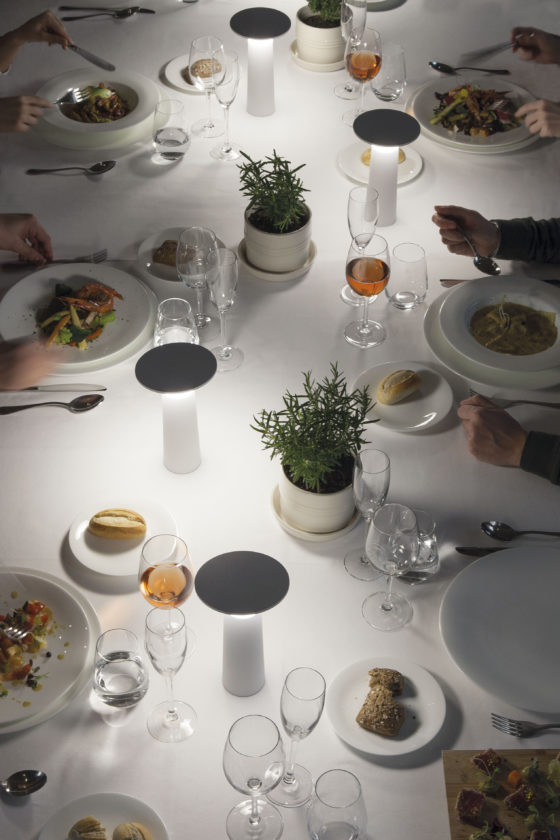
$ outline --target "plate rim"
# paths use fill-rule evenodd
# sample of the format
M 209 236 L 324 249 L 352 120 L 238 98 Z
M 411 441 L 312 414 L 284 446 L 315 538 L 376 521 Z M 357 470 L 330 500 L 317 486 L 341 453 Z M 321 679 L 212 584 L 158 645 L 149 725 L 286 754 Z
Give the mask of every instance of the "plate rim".
M 178 65 L 184 61 L 188 67 L 189 54 L 181 54 L 170 60 L 166 64 L 163 71 L 165 78 L 169 84 L 173 85 L 176 89 L 194 95 L 204 95 L 206 91 L 198 89 L 195 85 L 190 85 L 185 81 L 179 73 L 176 79 L 182 81 L 182 85 L 178 84 L 177 81 L 172 78 L 170 71 L 175 69 L 174 65 Z
M 56 828 L 56 824 L 66 811 L 71 811 L 80 806 L 84 805 L 84 812 L 96 809 L 92 807 L 99 799 L 103 800 L 112 799 L 141 805 L 143 813 L 149 812 L 151 817 L 162 831 L 161 837 L 154 838 L 157 840 L 169 840 L 169 835 L 165 824 L 158 812 L 144 801 L 137 798 L 129 794 L 125 794 L 112 791 L 102 792 L 92 793 L 70 800 L 56 810 L 43 825 L 38 836 L 38 840 L 46 840 L 48 837 L 47 833 L 52 827 Z
M 360 148 L 363 152 L 368 145 L 360 141 L 356 141 L 337 151 L 336 162 L 341 173 L 350 180 L 356 183 L 367 184 L 369 169 L 364 166 L 365 172 L 363 178 L 360 178 L 356 175 L 351 174 L 349 168 L 345 168 L 341 162 L 346 154 L 350 155 L 353 149 L 356 149 L 356 154 Z M 405 155 L 415 162 L 415 169 L 409 174 L 401 175 L 398 168 L 403 164 L 399 164 L 397 168 L 397 187 L 410 182 L 419 176 L 423 169 L 424 164 L 423 159 L 417 150 L 408 146 Z

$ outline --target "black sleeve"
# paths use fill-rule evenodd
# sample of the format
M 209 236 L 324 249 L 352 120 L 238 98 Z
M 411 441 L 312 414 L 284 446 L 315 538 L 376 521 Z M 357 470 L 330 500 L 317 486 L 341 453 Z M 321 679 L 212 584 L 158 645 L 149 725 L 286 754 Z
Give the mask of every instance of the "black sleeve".
M 498 225 L 500 233 L 500 244 L 496 255 L 498 258 L 525 261 L 560 263 L 560 218 L 555 218 L 537 221 L 532 218 L 521 218 L 508 220 L 495 220 Z
M 560 436 L 541 432 L 529 431 L 527 439 L 521 457 L 520 465 L 522 469 L 548 479 L 555 484 L 560 484 Z

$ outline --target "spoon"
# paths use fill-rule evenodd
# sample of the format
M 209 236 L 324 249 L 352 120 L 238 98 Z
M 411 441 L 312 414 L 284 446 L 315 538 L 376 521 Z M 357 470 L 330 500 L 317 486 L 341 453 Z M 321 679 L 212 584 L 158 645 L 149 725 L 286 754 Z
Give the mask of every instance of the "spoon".
M 100 16 L 109 16 L 118 19 L 126 18 L 136 14 L 140 9 L 140 7 L 129 7 L 124 9 L 116 10 L 113 12 L 107 11 L 77 16 L 67 16 L 60 18 L 64 21 L 71 21 L 85 19 Z
M 462 235 L 473 251 L 474 257 L 473 262 L 476 268 L 483 273 L 494 276 L 501 274 L 501 268 L 492 258 L 483 256 L 480 255 L 476 247 L 470 238 L 460 226 L 456 224 L 457 231 Z
M 0 408 L 0 414 L 8 414 L 34 407 L 51 406 L 63 407 L 74 413 L 79 413 L 91 410 L 104 400 L 104 396 L 100 394 L 85 394 L 75 398 L 68 403 L 64 402 L 50 402 L 34 403 L 19 405 L 4 406 Z
M 44 786 L 47 780 L 47 776 L 43 771 L 37 770 L 23 770 L 15 773 L 4 780 L 0 781 L 0 789 L 6 793 L 15 796 L 24 796 L 37 791 Z
M 87 174 L 102 174 L 112 169 L 116 165 L 116 161 L 111 160 L 96 163 L 88 168 L 84 167 L 76 166 L 53 168 L 43 169 L 33 168 L 26 170 L 26 173 L 32 175 L 43 174 L 53 172 L 72 170 L 79 170 L 84 172 Z
M 440 72 L 448 74 L 453 74 L 459 70 L 471 70 L 499 75 L 509 75 L 510 71 L 506 69 L 495 69 L 481 68 L 466 66 L 453 67 L 445 63 L 432 60 L 428 62 L 429 66 Z
M 489 536 L 502 541 L 510 541 L 519 536 L 527 534 L 538 534 L 550 536 L 560 536 L 560 532 L 556 531 L 550 531 L 528 530 L 520 531 L 513 529 L 510 525 L 498 521 L 493 520 L 481 522 L 481 529 Z

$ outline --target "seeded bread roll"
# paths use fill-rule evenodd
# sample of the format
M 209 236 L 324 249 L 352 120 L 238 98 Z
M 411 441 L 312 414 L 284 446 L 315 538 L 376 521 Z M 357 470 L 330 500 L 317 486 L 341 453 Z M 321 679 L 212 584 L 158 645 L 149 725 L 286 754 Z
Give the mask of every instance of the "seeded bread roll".
M 357 723 L 363 728 L 378 734 L 394 738 L 399 732 L 405 719 L 405 711 L 403 707 L 394 701 L 391 691 L 383 686 L 376 686 L 370 690 L 366 699 L 356 718 Z
M 370 677 L 369 685 L 371 689 L 377 686 L 381 686 L 389 690 L 393 696 L 402 694 L 404 683 L 403 675 L 399 671 L 388 668 L 373 668 L 368 673 Z
M 113 830 L 112 840 L 154 840 L 148 829 L 140 823 L 132 822 L 126 822 L 119 825 Z
M 141 515 L 134 511 L 126 509 L 106 509 L 95 514 L 90 520 L 88 527 L 89 532 L 100 537 L 112 539 L 132 539 L 144 536 L 146 532 L 146 523 L 144 519 Z
M 71 828 L 68 834 L 68 840 L 108 840 L 106 830 L 96 818 L 92 816 L 88 816 L 76 822 Z
M 400 402 L 412 394 L 420 388 L 421 382 L 421 377 L 416 371 L 400 369 L 388 374 L 378 385 L 376 391 L 376 395 L 378 402 L 386 405 L 391 405 Z
M 153 253 L 153 260 L 158 263 L 176 267 L 176 255 L 178 242 L 175 240 L 165 240 Z

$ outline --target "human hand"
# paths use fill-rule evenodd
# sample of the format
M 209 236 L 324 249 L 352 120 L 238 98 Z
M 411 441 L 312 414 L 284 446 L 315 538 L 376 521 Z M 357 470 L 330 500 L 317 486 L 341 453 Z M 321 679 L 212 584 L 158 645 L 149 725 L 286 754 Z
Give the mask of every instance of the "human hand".
M 0 249 L 16 252 L 22 260 L 28 261 L 33 263 L 42 264 L 53 259 L 51 240 L 46 232 L 32 214 L 0 214 Z
M 53 107 L 49 101 L 36 96 L 24 96 L 0 98 L 0 132 L 13 132 L 26 131 L 37 122 L 43 113 L 43 109 Z
M 37 342 L 0 341 L 0 390 L 19 390 L 34 385 L 54 369 L 53 355 L 42 345 Z
M 451 205 L 447 206 L 438 205 L 434 208 L 436 212 L 432 217 L 432 221 L 439 228 L 442 241 L 451 253 L 472 256 L 472 250 L 456 226 L 460 226 L 468 235 L 481 255 L 486 256 L 495 254 L 499 244 L 499 233 L 495 225 L 486 219 L 478 212 L 461 207 Z
M 537 134 L 542 137 L 560 137 L 560 105 L 548 100 L 541 99 L 532 102 L 526 103 L 518 109 L 515 115 L 518 119 L 524 119 L 525 125 L 532 134 Z
M 511 32 L 511 40 L 515 42 L 513 48 L 513 52 L 518 52 L 519 56 L 522 60 L 533 61 L 537 63 L 551 63 L 560 64 L 560 36 L 555 35 L 542 30 L 531 27 L 515 27 Z
M 501 466 L 519 466 L 528 432 L 503 409 L 481 395 L 476 395 L 461 402 L 457 413 L 462 422 L 466 437 L 469 450 L 478 460 Z
M 55 44 L 60 44 L 64 49 L 73 42 L 61 21 L 56 17 L 52 11 L 48 10 L 28 20 L 13 32 L 14 37 L 20 44 L 31 42 L 46 42 L 50 45 Z

